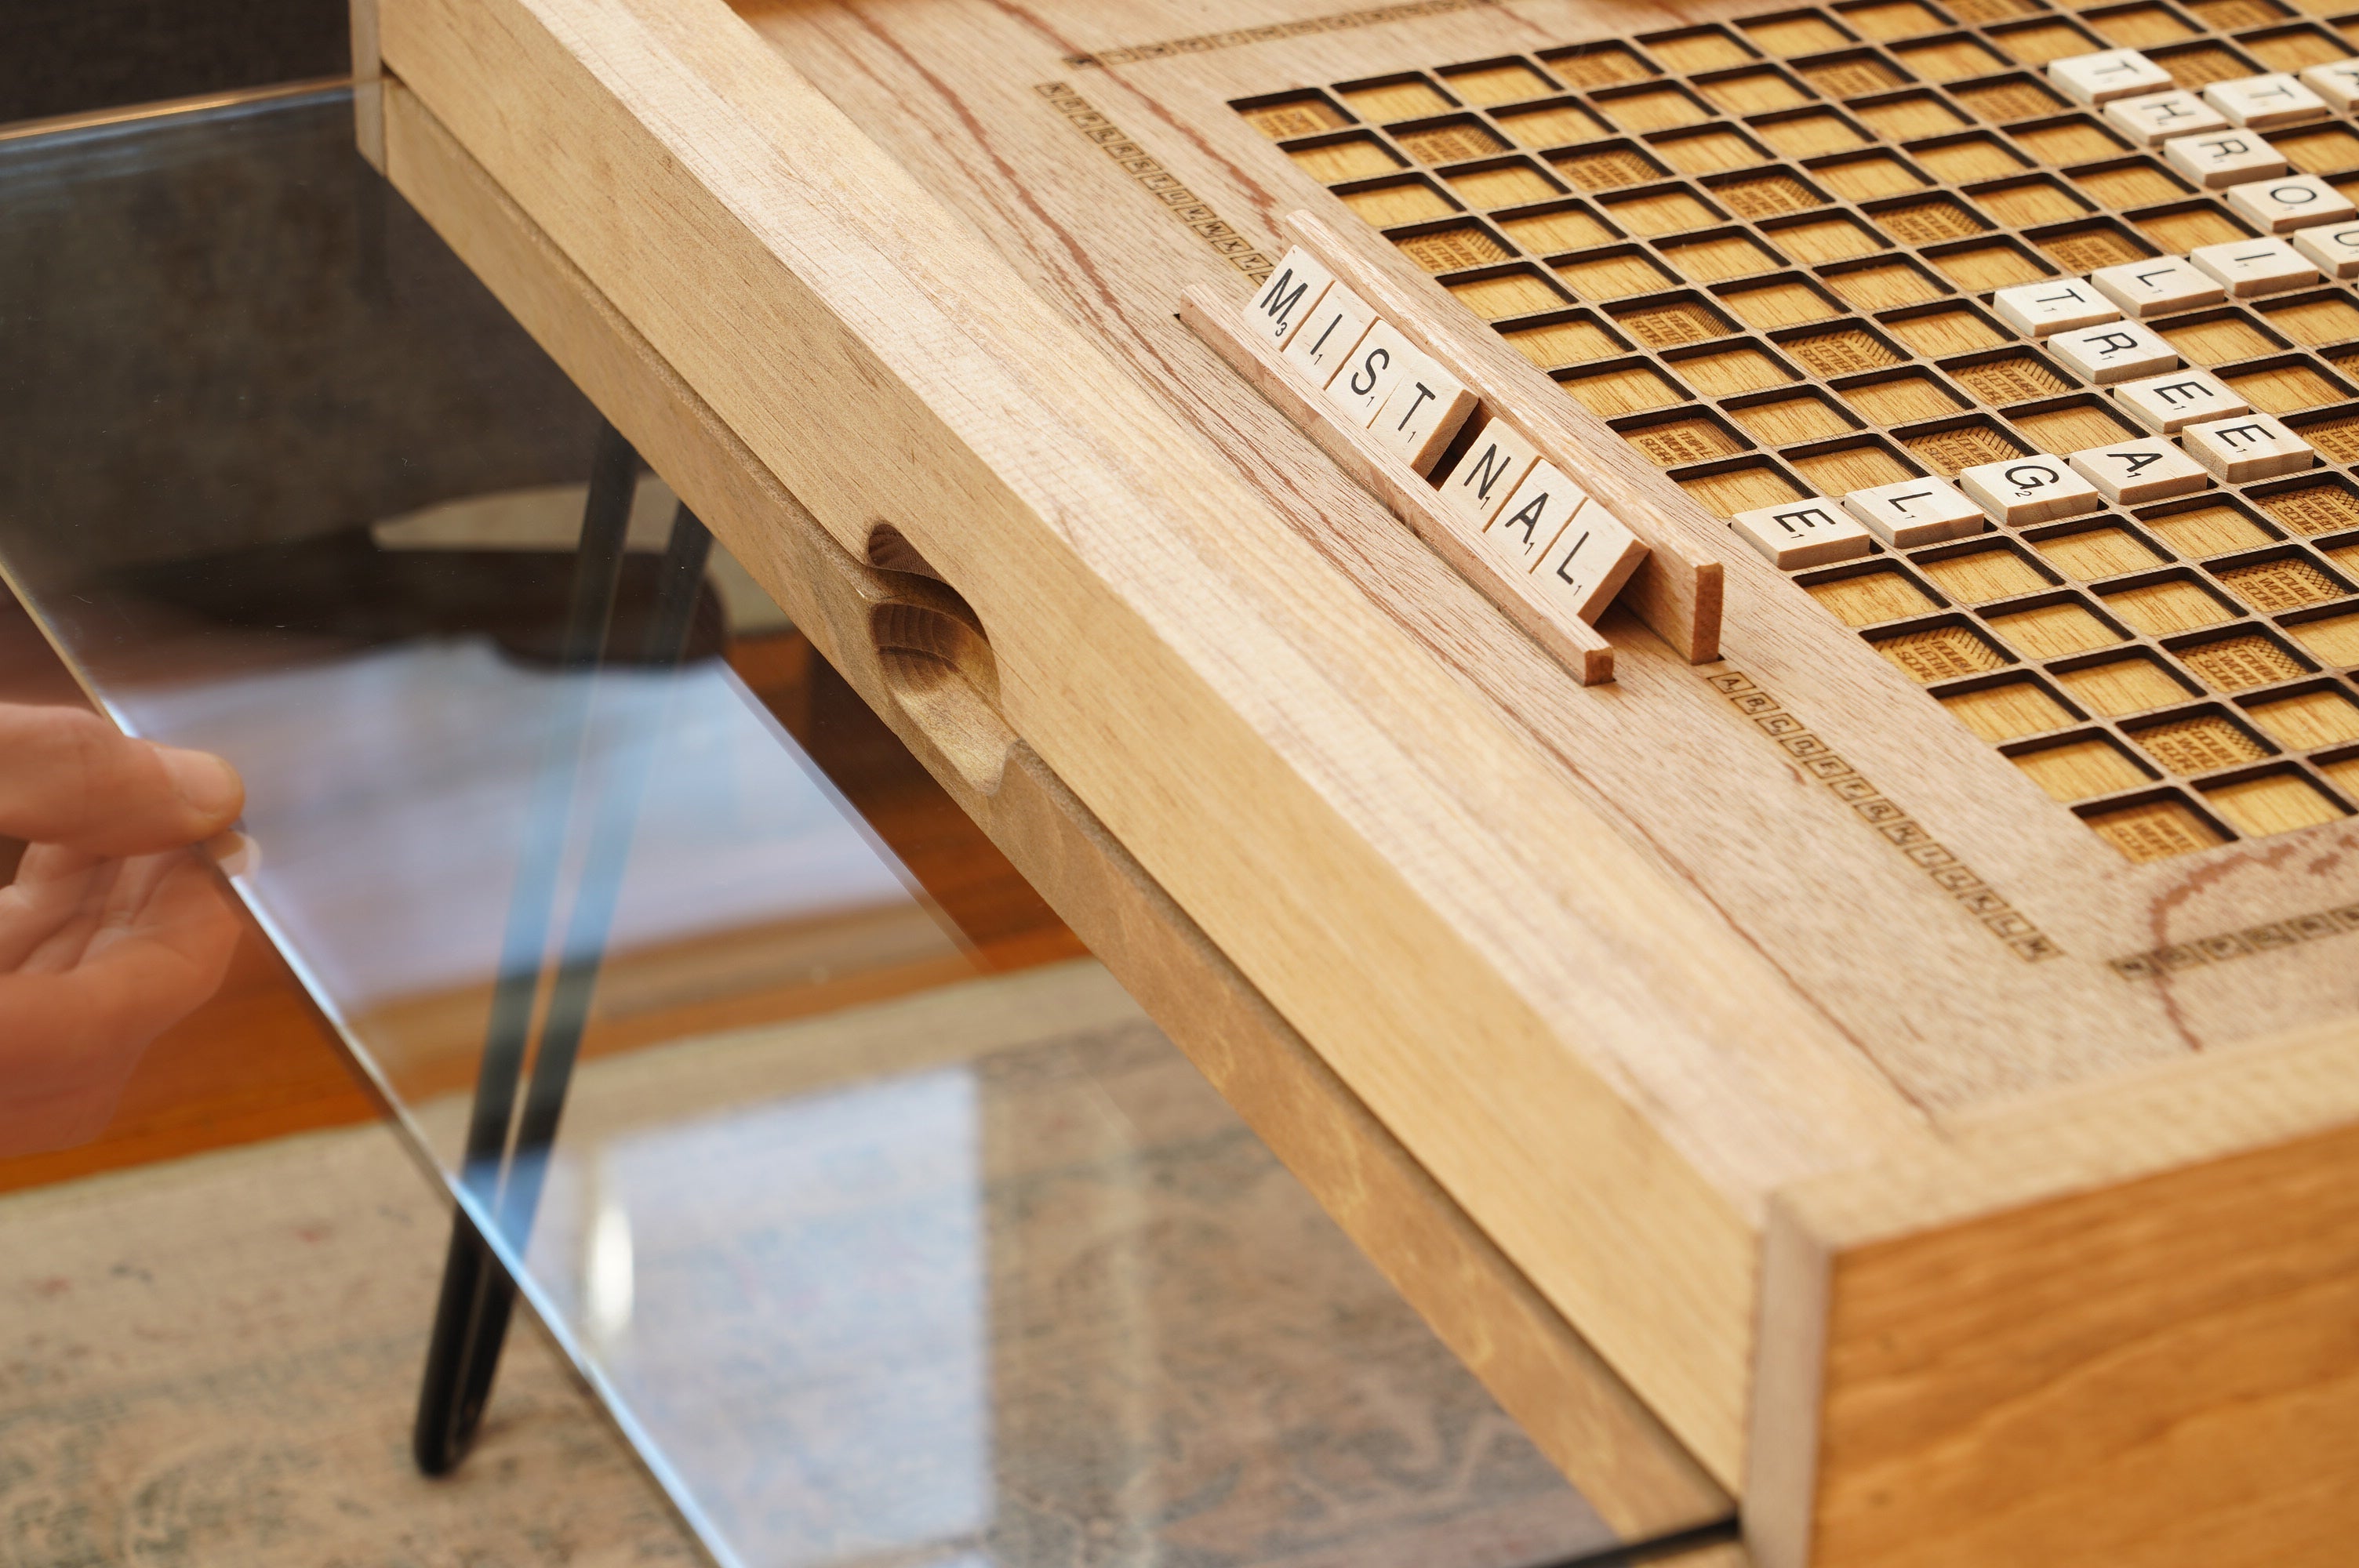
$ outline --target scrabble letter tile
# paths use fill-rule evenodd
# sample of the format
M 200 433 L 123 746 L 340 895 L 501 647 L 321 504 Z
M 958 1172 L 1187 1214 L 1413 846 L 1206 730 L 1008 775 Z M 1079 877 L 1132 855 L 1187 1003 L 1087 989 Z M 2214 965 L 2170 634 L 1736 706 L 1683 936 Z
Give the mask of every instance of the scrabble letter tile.
M 2190 369 L 2123 384 L 2114 389 L 2117 404 L 2148 429 L 2158 435 L 2173 435 L 2186 425 L 2217 419 L 2249 411 L 2249 405 L 2210 374 Z
M 2003 288 L 1994 293 L 1993 305 L 2001 318 L 2027 336 L 2040 338 L 2055 331 L 2096 324 L 2118 319 L 2122 312 L 2116 305 L 2081 278 L 2061 278 Z
M 1397 453 L 1415 472 L 1428 473 L 1475 406 L 1475 396 L 1430 356 L 1419 354 L 1401 375 L 1370 427 L 1381 445 Z
M 2257 413 L 2187 427 L 2182 432 L 2187 451 L 2224 481 L 2240 482 L 2309 470 L 2317 460 L 2314 449 L 2274 417 Z
M 2233 131 L 2173 137 L 2162 143 L 2166 161 L 2207 189 L 2223 189 L 2247 180 L 2286 173 L 2289 166 L 2281 154 L 2262 137 L 2253 133 Z
M 1981 533 L 1987 524 L 1982 508 L 1944 481 L 1930 478 L 1900 481 L 1846 493 L 1843 507 L 1887 546 L 1908 548 Z
M 2120 264 L 2096 270 L 2090 275 L 2090 282 L 2132 318 L 2150 317 L 2222 302 L 2225 297 L 2225 285 L 2180 258 L 2166 256 L 2145 261 Z
M 1538 457 L 1537 448 L 1505 420 L 1494 418 L 1483 425 L 1440 486 L 1440 498 L 1444 508 L 1479 529 L 1487 524 L 1516 491 Z
M 1483 536 L 1487 546 L 1515 571 L 1532 571 L 1588 496 L 1570 478 L 1544 460 L 1535 463 Z
M 2199 269 L 2220 280 L 2233 296 L 2244 297 L 2309 284 L 2319 277 L 2318 267 L 2281 238 L 2258 238 L 2197 247 L 2188 254 L 2190 261 Z
M 1960 487 L 1999 523 L 2017 525 L 2043 522 L 2099 509 L 2104 503 L 2096 488 L 2062 460 L 2044 454 L 1967 468 L 1958 475 Z
M 1730 519 L 1730 526 L 1782 570 L 1844 561 L 1871 553 L 1872 542 L 1869 531 L 1828 498 L 1814 497 L 1784 504 L 1739 513 Z
M 1298 247 L 1288 250 L 1269 280 L 1243 310 L 1247 329 L 1281 351 L 1312 316 L 1319 303 L 1336 280 L 1321 263 Z
M 2121 49 L 2057 59 L 2046 67 L 2048 77 L 2070 97 L 2085 105 L 2100 105 L 2119 98 L 2155 93 L 2169 89 L 2173 84 L 2169 72 L 2135 49 Z
M 2204 467 L 2180 450 L 2167 437 L 2152 437 L 2108 444 L 2071 454 L 2067 460 L 2072 468 L 2093 483 L 2110 503 L 2134 504 L 2209 488 L 2212 481 Z
M 2297 252 L 2314 264 L 2329 277 L 2346 279 L 2359 274 L 2359 222 L 2341 222 L 2300 231 L 2293 236 L 2292 243 Z
M 2290 74 L 2275 73 L 2213 82 L 2203 88 L 2202 97 L 2234 124 L 2254 130 L 2277 129 L 2325 117 L 2330 111 L 2326 102 Z
M 2359 60 L 2343 59 L 2310 67 L 2299 73 L 2300 81 L 2336 110 L 2348 110 L 2359 97 Z
M 2229 123 L 2200 97 L 2183 90 L 2113 100 L 2104 106 L 2104 115 L 2107 122 L 2145 147 L 2155 147 L 2169 137 L 2227 129 Z
M 1533 571 L 1533 580 L 1544 598 L 1558 603 L 1585 622 L 1594 623 L 1647 554 L 1647 546 L 1593 499 L 1586 498 Z
M 1327 395 L 1336 406 L 1343 419 L 1364 428 L 1370 426 L 1402 373 L 1425 357 L 1388 323 L 1380 319 L 1373 323 L 1360 343 L 1327 389 Z
M 2130 322 L 2114 322 L 2051 334 L 2046 341 L 2049 351 L 2076 373 L 2097 384 L 2108 384 L 2175 368 L 2179 362 L 2178 351 L 2150 330 Z
M 1319 386 L 1327 387 L 1375 322 L 1374 310 L 1341 282 L 1333 284 L 1283 351 L 1283 357 Z
M 2268 232 L 2280 233 L 2359 217 L 2359 209 L 2339 190 L 2315 176 L 2297 175 L 2252 181 L 2234 187 L 2228 192 L 2228 204 Z

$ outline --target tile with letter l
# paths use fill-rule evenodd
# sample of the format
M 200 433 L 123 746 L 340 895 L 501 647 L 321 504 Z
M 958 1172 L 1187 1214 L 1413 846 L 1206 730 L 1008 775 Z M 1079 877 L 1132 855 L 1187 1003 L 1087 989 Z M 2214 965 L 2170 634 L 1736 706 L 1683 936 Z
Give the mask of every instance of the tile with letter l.
M 1486 546 L 1498 558 L 1522 572 L 1532 570 L 1587 498 L 1586 492 L 1560 470 L 1543 460 L 1534 464 L 1483 535 Z
M 2152 148 L 2170 137 L 2227 129 L 2229 123 L 2200 96 L 2183 90 L 2113 100 L 2104 107 L 2104 119 L 2141 146 Z
M 1243 319 L 1247 331 L 1281 351 L 1312 317 L 1320 301 L 1336 281 L 1324 265 L 1297 246 L 1287 253 L 1269 279 L 1243 309 Z
M 1346 421 L 1364 428 L 1370 426 L 1402 373 L 1424 357 L 1397 329 L 1377 319 L 1325 391 Z
M 1379 444 L 1399 456 L 1414 472 L 1428 474 L 1473 408 L 1477 401 L 1473 393 L 1431 357 L 1420 353 L 1403 372 L 1370 427 Z
M 2166 162 L 2210 189 L 2224 189 L 2245 181 L 2286 173 L 2290 167 L 2284 156 L 2262 136 L 2244 130 L 2172 137 L 2162 144 Z
M 1966 468 L 1958 475 L 1961 490 L 1982 504 L 1990 516 L 2004 524 L 2021 525 L 2068 517 L 2100 509 L 2104 501 L 2095 487 L 2061 460 L 2044 454 Z
M 2338 222 L 2359 216 L 2359 209 L 2337 189 L 2313 175 L 2295 175 L 2251 181 L 2228 189 L 2228 205 L 2267 232 L 2284 233 L 2321 224 Z
M 1848 492 L 1843 499 L 1843 508 L 1889 546 L 1909 548 L 1981 533 L 1987 526 L 1983 508 L 1943 480 L 1928 478 L 1903 481 Z
M 1301 330 L 1298 331 L 1283 351 L 1283 358 L 1321 388 L 1329 384 L 1375 321 L 1374 309 L 1340 281 L 1329 288 Z
M 2255 130 L 2278 129 L 2323 118 L 2331 112 L 2325 101 L 2292 75 L 2280 72 L 2217 81 L 2204 86 L 2202 98 L 2235 125 Z
M 2157 435 L 2172 435 L 2187 425 L 2249 412 L 2249 403 L 2207 373 L 2187 370 L 2122 384 L 2114 389 L 2115 402 L 2139 423 Z
M 2241 482 L 2309 470 L 2318 459 L 2314 449 L 2274 416 L 2256 413 L 2186 427 L 2181 433 L 2187 452 L 2226 482 Z
M 2090 273 L 2090 282 L 2130 317 L 2146 318 L 2223 302 L 2226 296 L 2226 285 L 2180 257 L 2165 256 L 2144 261 L 2118 264 Z
M 1542 597 L 1564 607 L 1584 622 L 1594 623 L 1647 556 L 1648 548 L 1592 497 L 1584 501 L 1533 569 L 1533 582 Z
M 2085 379 L 2101 385 L 2158 373 L 2175 368 L 2180 361 L 2176 348 L 2148 329 L 2132 322 L 2117 321 L 2051 334 L 2045 346 L 2057 359 Z
M 2291 243 L 2298 253 L 2317 265 L 2328 276 L 2343 280 L 2359 275 L 2359 222 L 2323 225 L 2297 232 Z
M 2027 336 L 2039 339 L 2052 332 L 2117 319 L 2122 309 L 2084 280 L 2067 277 L 1997 289 L 1993 297 L 1993 305 L 2000 318 Z
M 2076 102 L 2090 106 L 2103 105 L 2119 98 L 2155 93 L 2174 86 L 2169 71 L 2136 49 L 2119 49 L 2053 59 L 2046 67 L 2047 77 Z
M 2233 296 L 2245 297 L 2304 285 L 2318 279 L 2318 267 L 2281 238 L 2258 238 L 2197 247 L 2189 254 L 2189 260 L 2199 269 L 2220 280 Z
M 1781 570 L 1833 563 L 1868 555 L 1874 543 L 1868 530 L 1829 498 L 1813 497 L 1740 513 L 1730 518 L 1730 526 Z
M 1538 448 L 1506 420 L 1493 417 L 1480 428 L 1439 488 L 1439 498 L 1445 510 L 1480 529 L 1490 523 L 1521 484 L 1538 458 Z
M 2212 484 L 2210 472 L 2163 436 L 2110 443 L 2071 454 L 2066 461 L 2093 483 L 2108 501 L 2119 504 L 2135 504 L 2207 489 Z

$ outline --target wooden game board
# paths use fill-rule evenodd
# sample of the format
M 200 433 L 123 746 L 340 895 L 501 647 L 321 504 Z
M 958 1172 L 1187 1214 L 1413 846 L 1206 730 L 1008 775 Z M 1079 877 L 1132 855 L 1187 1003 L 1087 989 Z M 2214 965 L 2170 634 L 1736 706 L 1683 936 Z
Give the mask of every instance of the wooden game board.
M 2340 287 L 2241 303 L 2169 328 L 2185 353 L 2277 401 L 2330 462 L 2315 475 L 1792 574 L 1770 568 L 1722 521 L 1745 505 L 2014 450 L 2073 450 L 2106 402 L 2001 325 L 1984 297 L 2013 276 L 2203 239 L 2224 212 L 2038 95 L 2038 61 L 2125 38 L 2195 80 L 2341 44 L 2336 27 L 2254 1 L 1963 16 L 1910 0 L 1751 18 L 1554 0 L 1014 5 L 996 0 L 388 0 L 361 20 L 364 146 L 780 597 L 832 617 L 830 643 L 1038 874 L 1110 902 L 1102 939 L 1145 944 L 1132 979 L 1506 1402 L 1536 1429 L 1582 1398 L 1560 1330 L 1576 1330 L 1744 1506 L 1756 1554 L 1769 1564 L 2338 1563 L 2357 1523 L 2359 1241 L 2359 848 L 2333 704 L 2349 701 Z M 1414 300 L 1461 323 L 1457 352 L 1584 431 L 1582 482 L 1653 536 L 1725 571 L 1718 647 L 1674 646 L 1635 615 L 1607 615 L 1614 679 L 1586 687 L 1173 317 L 1190 287 L 1246 300 L 1303 208 Z M 1194 1016 L 1181 974 L 1233 979 L 1215 1027 Z M 1603 1425 L 1542 1440 L 1577 1475 Z M 1327 1077 L 1275 1071 L 1293 1031 Z M 1073 804 L 1055 833 L 1026 801 L 1036 788 Z M 1375 1178 L 1392 1151 L 1428 1183 Z

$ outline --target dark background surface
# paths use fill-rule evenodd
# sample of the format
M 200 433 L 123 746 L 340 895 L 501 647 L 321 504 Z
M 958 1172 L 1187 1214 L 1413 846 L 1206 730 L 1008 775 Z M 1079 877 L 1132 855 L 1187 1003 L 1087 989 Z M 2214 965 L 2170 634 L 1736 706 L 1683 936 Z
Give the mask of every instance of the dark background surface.
M 349 72 L 346 0 L 0 0 L 0 124 Z

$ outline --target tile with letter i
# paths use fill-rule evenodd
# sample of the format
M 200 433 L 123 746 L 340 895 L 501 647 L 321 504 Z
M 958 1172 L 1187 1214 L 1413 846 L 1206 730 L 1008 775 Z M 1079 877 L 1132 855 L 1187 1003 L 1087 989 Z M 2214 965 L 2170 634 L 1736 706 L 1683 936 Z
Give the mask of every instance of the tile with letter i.
M 2249 412 L 2249 404 L 2210 374 L 2188 370 L 2123 384 L 2114 390 L 2117 404 L 2149 430 L 2161 435 L 2172 435 L 2186 426 Z
M 2318 267 L 2283 239 L 2260 238 L 2196 247 L 2188 256 L 2198 269 L 2221 281 L 2232 296 L 2245 297 L 2304 285 L 2318 278 Z
M 2252 414 L 2186 427 L 2182 433 L 2187 452 L 2225 482 L 2239 483 L 2309 470 L 2318 459 L 2314 449 L 2277 419 L 2267 415 Z
M 1918 479 L 1850 492 L 1843 497 L 1843 507 L 1888 546 L 1909 548 L 1982 533 L 1987 524 L 1982 506 L 1940 479 Z
M 1298 247 L 1288 251 L 1266 284 L 1243 309 L 1246 328 L 1276 349 L 1284 350 L 1315 313 L 1317 306 L 1336 281 L 1324 266 Z
M 1315 385 L 1327 387 L 1375 321 L 1375 311 L 1340 281 L 1328 288 L 1300 330 L 1297 331 L 1283 351 L 1284 359 L 1307 375 Z
M 1534 464 L 1484 535 L 1486 546 L 1499 557 L 1523 571 L 1532 570 L 1587 498 L 1586 492 L 1554 466 L 1542 460 Z
M 2278 129 L 2326 117 L 2330 109 L 2324 100 L 2290 74 L 2277 73 L 2212 82 L 2203 89 L 2202 98 L 2235 125 L 2256 130 Z
M 2046 68 L 2049 78 L 2070 97 L 2083 105 L 2099 106 L 2119 98 L 2156 93 L 2174 86 L 2169 73 L 2137 49 L 2119 49 L 2052 59 Z
M 1867 528 L 1828 498 L 1812 498 L 1737 513 L 1728 520 L 1731 527 L 1779 568 L 1788 569 L 1841 562 L 1870 554 L 1873 541 Z
M 2224 132 L 2172 137 L 2162 144 L 2166 162 L 2207 189 L 2224 189 L 2245 181 L 2286 173 L 2290 167 L 2283 155 L 2262 136 L 2249 132 Z
M 2136 504 L 2210 488 L 2212 479 L 2205 467 L 2178 449 L 2167 437 L 2153 437 L 2108 444 L 2072 453 L 2067 460 L 2071 467 L 2095 485 L 2107 501 L 2118 504 Z
M 1481 427 L 1440 486 L 1439 497 L 1445 509 L 1479 529 L 1488 524 L 1516 491 L 1538 459 L 1538 448 L 1505 420 L 1492 418 Z
M 2221 303 L 2226 297 L 2226 285 L 2181 258 L 2166 256 L 2145 261 L 2118 264 L 2090 273 L 2090 282 L 2131 318 L 2147 318 Z
M 2180 90 L 2114 100 L 2104 107 L 2105 121 L 2129 136 L 2136 145 L 2151 148 L 2172 137 L 2227 129 L 2230 123 L 2198 95 Z
M 1586 498 L 1535 567 L 1532 580 L 1543 597 L 1561 606 L 1585 622 L 1594 623 L 1647 556 L 1647 547 L 1596 501 Z
M 1992 519 L 2008 525 L 2021 525 L 2068 517 L 2100 509 L 2104 503 L 2095 486 L 2062 460 L 2049 456 L 2037 456 L 1973 466 L 1962 470 L 1958 477 L 1962 491 L 1981 503 Z
M 2056 331 L 2092 325 L 2119 319 L 2121 308 L 2089 284 L 2078 278 L 2064 278 L 2000 288 L 1993 294 L 1993 306 L 2001 319 L 2028 337 L 2040 338 Z
M 2322 225 L 2298 232 L 2291 241 L 2297 252 L 2331 278 L 2347 279 L 2359 275 L 2359 222 Z
M 1404 371 L 1424 357 L 1397 329 L 1380 319 L 1376 319 L 1325 390 L 1344 420 L 1364 428 L 1370 426 Z
M 2335 223 L 2359 216 L 2359 209 L 2335 187 L 2312 175 L 2297 175 L 2252 180 L 2228 189 L 2229 207 L 2254 222 L 2266 232 L 2284 233 L 2321 224 Z
M 2176 348 L 2148 329 L 2132 322 L 2117 321 L 2051 334 L 2047 341 L 2048 350 L 2068 367 L 2100 386 L 2175 369 L 2180 361 Z

